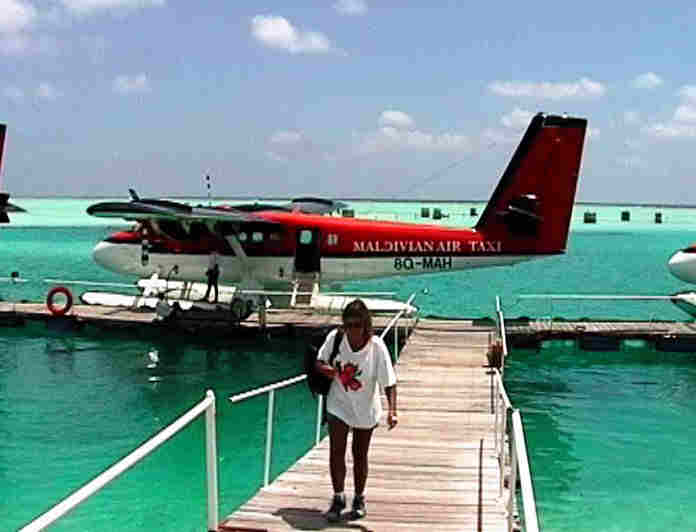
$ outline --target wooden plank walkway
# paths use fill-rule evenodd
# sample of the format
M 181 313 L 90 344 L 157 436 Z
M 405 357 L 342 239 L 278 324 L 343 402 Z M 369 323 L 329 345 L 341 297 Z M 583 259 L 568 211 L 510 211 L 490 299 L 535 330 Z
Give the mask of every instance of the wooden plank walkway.
M 329 524 L 324 517 L 332 492 L 328 466 L 328 437 L 223 522 L 220 531 L 342 530 L 346 528 L 373 531 L 503 531 L 507 529 L 505 508 L 499 494 L 499 469 L 494 447 L 493 416 L 491 409 L 491 374 L 487 367 L 488 331 L 471 329 L 471 322 L 421 320 L 403 351 L 397 368 L 399 412 L 399 424 L 392 432 L 380 425 L 373 437 L 370 453 L 370 471 L 366 491 L 368 513 L 365 519 Z M 346 492 L 350 506 L 352 494 L 352 466 L 349 456 Z
M 108 306 L 75 304 L 64 318 L 101 327 L 127 328 L 132 327 L 141 328 L 149 323 L 158 328 L 163 326 L 162 322 L 155 320 L 156 315 L 153 309 L 144 308 L 138 309 Z M 267 328 L 271 330 L 292 327 L 303 329 L 317 329 L 334 325 L 339 325 L 341 321 L 340 314 L 332 314 L 300 309 L 291 310 L 271 310 L 267 312 Z M 182 313 L 180 323 L 169 323 L 165 326 L 173 329 L 180 328 L 185 330 L 196 327 L 216 329 L 223 331 L 232 329 L 230 322 L 230 314 L 227 308 L 221 305 L 218 311 Z M 22 303 L 0 302 L 0 317 L 5 318 L 17 317 L 32 321 L 48 321 L 56 319 L 48 310 L 45 303 Z M 247 321 L 240 323 L 240 329 L 259 329 L 258 316 L 255 312 Z M 384 328 L 393 316 L 388 316 L 373 316 L 373 322 L 376 328 Z

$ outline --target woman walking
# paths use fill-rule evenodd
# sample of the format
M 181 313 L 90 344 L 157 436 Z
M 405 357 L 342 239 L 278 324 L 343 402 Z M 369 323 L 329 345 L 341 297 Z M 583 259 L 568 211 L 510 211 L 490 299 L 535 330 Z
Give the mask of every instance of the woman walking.
M 339 329 L 330 332 L 319 351 L 316 364 L 317 370 L 333 380 L 326 401 L 330 443 L 330 471 L 334 493 L 331 505 L 326 515 L 330 522 L 339 521 L 346 504 L 344 491 L 346 471 L 345 456 L 348 432 L 352 430 L 352 451 L 354 466 L 354 485 L 355 493 L 352 505 L 352 518 L 360 518 L 366 516 L 366 508 L 364 491 L 368 474 L 368 453 L 372 434 L 382 415 L 382 409 L 378 385 L 384 390 L 388 403 L 387 423 L 390 430 L 397 425 L 397 404 L 396 379 L 389 352 L 382 339 L 374 335 L 370 313 L 364 302 L 357 298 L 345 307 L 342 316 L 342 337 L 332 365 L 328 364 Z

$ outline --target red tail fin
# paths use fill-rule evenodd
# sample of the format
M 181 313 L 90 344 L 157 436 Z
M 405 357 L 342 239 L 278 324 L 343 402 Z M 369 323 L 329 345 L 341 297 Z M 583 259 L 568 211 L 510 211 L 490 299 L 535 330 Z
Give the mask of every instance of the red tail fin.
M 579 172 L 587 121 L 586 119 L 546 115 L 539 113 L 532 120 L 475 228 L 485 235 L 486 240 L 500 240 L 506 253 L 535 254 L 564 253 L 567 239 Z

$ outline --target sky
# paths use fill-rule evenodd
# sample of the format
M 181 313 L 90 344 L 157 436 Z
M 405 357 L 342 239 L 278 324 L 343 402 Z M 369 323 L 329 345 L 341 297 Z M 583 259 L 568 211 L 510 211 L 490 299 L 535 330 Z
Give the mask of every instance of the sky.
M 590 120 L 577 197 L 579 201 L 696 204 L 696 56 L 692 29 L 696 21 L 696 5 L 691 1 L 650 3 L 617 1 L 447 2 L 347 0 L 276 2 L 209 0 L 0 0 L 0 120 L 9 126 L 0 187 L 14 196 L 56 196 L 127 197 L 128 187 L 146 196 L 207 196 L 206 174 L 213 197 L 288 197 L 306 195 L 339 198 L 486 200 L 490 194 L 533 115 L 538 112 L 565 113 Z

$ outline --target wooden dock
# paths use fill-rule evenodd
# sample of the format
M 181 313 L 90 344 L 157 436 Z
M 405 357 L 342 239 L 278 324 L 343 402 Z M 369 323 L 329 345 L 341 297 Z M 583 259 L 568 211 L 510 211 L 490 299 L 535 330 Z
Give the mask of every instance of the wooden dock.
M 324 518 L 332 493 L 328 464 L 328 437 L 223 522 L 219 531 L 340 530 L 350 528 L 366 531 L 433 531 L 503 531 L 508 529 L 503 497 L 499 496 L 500 474 L 494 441 L 492 403 L 492 374 L 488 367 L 489 331 L 471 326 L 471 322 L 421 320 L 403 351 L 397 367 L 399 412 L 399 424 L 392 432 L 380 425 L 373 437 L 370 453 L 370 471 L 366 491 L 368 515 L 362 520 L 347 520 L 331 525 Z M 349 456 L 346 489 L 349 508 L 352 496 L 352 466 Z
M 542 341 L 555 340 L 577 340 L 579 347 L 586 350 L 594 350 L 609 351 L 619 349 L 623 340 L 641 340 L 651 344 L 658 350 L 667 351 L 696 351 L 696 323 L 690 322 L 656 321 L 561 321 L 541 320 L 520 322 L 512 320 L 506 322 L 508 345 L 512 348 L 539 348 Z
M 204 332 L 206 338 L 217 337 L 231 338 L 257 336 L 261 334 L 276 336 L 308 336 L 321 329 L 340 324 L 340 316 L 306 309 L 272 310 L 267 312 L 266 329 L 260 330 L 257 313 L 241 324 L 231 323 L 230 311 L 223 304 L 215 311 L 184 312 L 178 319 L 166 322 L 156 321 L 153 309 L 136 309 L 79 304 L 72 307 L 67 316 L 53 317 L 44 303 L 18 303 L 0 302 L 0 326 L 18 326 L 29 321 L 41 321 L 60 329 L 80 328 L 87 325 L 105 329 L 134 331 L 139 334 L 160 333 L 162 329 L 189 334 Z M 669 321 L 609 321 L 521 320 L 506 320 L 508 344 L 511 348 L 538 348 L 545 340 L 576 339 L 582 348 L 595 346 L 599 349 L 616 347 L 622 340 L 633 339 L 644 340 L 665 351 L 696 351 L 696 323 Z M 489 319 L 442 321 L 443 324 L 456 323 L 456 327 L 470 331 L 489 330 L 495 327 L 495 322 Z M 374 316 L 374 324 L 377 329 L 384 328 L 392 316 Z

